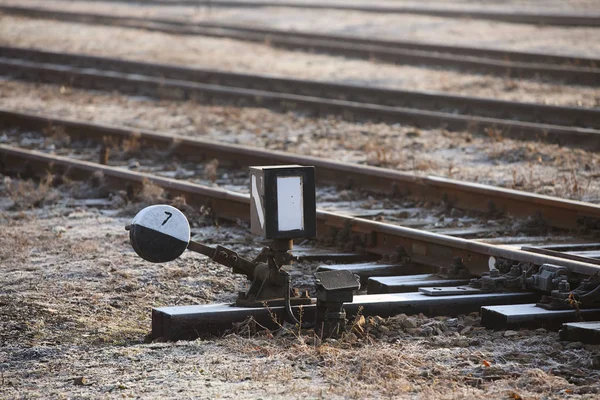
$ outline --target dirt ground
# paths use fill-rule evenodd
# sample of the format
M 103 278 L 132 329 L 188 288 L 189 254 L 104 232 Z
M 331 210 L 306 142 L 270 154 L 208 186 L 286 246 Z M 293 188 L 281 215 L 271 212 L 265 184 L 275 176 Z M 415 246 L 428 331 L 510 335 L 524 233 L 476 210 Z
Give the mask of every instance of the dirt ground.
M 125 206 L 123 193 L 108 193 L 99 182 L 54 185 L 1 177 L 0 189 L 4 194 L 0 206 L 0 260 L 3 272 L 0 276 L 0 398 L 182 398 L 445 398 L 595 398 L 600 389 L 597 384 L 600 373 L 600 346 L 560 342 L 557 333 L 537 330 L 491 332 L 480 328 L 477 314 L 455 318 L 430 318 L 402 315 L 384 320 L 376 318 L 356 319 L 348 324 L 349 333 L 340 340 L 321 343 L 310 331 L 299 332 L 289 325 L 274 333 L 256 333 L 243 326 L 225 337 L 174 343 L 143 343 L 150 329 L 150 308 L 156 306 L 231 301 L 238 289 L 246 287 L 245 279 L 197 254 L 187 253 L 174 262 L 158 265 L 142 261 L 130 248 L 124 226 L 143 205 L 161 200 L 151 188 L 134 203 Z M 219 225 L 179 203 L 192 222 L 193 238 L 210 244 L 222 243 L 243 253 L 255 253 L 259 245 L 248 233 L 246 226 Z M 104 198 L 102 205 L 85 206 L 88 198 Z M 304 267 L 306 274 L 315 266 Z

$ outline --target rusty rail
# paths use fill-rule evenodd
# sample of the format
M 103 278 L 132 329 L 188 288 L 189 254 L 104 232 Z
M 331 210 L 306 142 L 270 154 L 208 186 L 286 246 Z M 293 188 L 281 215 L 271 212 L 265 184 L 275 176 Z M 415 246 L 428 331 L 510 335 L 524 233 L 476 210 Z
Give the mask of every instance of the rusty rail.
M 216 23 L 188 23 L 184 21 L 113 16 L 100 14 L 80 13 L 12 6 L 0 6 L 0 12 L 32 18 L 54 19 L 64 21 L 118 26 L 177 34 L 196 35 L 231 38 L 244 41 L 267 42 L 273 46 L 292 49 L 302 49 L 364 59 L 421 66 L 426 65 L 438 67 L 451 68 L 515 78 L 536 78 L 540 76 L 572 83 L 592 85 L 600 85 L 600 72 L 598 60 L 588 58 L 559 56 L 521 52 L 491 50 L 454 46 L 439 46 L 408 42 L 373 40 L 334 35 L 325 35 L 269 29 L 261 29 L 242 26 Z
M 379 13 L 393 13 L 423 15 L 442 17 L 478 19 L 518 23 L 566 26 L 583 26 L 596 27 L 600 26 L 600 14 L 580 14 L 571 13 L 565 14 L 537 12 L 516 12 L 490 11 L 465 8 L 456 9 L 399 5 L 397 6 L 339 4 L 335 4 L 311 1 L 293 2 L 287 2 L 244 0 L 193 0 L 193 4 L 189 2 L 186 4 L 203 5 L 213 7 L 281 7 L 340 10 Z
M 317 178 L 320 183 L 359 187 L 370 191 L 392 195 L 408 195 L 414 197 L 446 202 L 452 207 L 483 212 L 505 212 L 516 217 L 525 218 L 539 213 L 549 226 L 573 230 L 600 220 L 600 205 L 540 195 L 519 191 L 431 176 L 420 177 L 409 173 L 374 167 L 326 160 L 319 158 L 225 143 L 203 139 L 186 137 L 138 129 L 124 128 L 46 116 L 42 116 L 0 109 L 0 126 L 6 128 L 28 129 L 43 132 L 48 128 L 57 128 L 75 139 L 90 139 L 101 140 L 105 137 L 113 137 L 117 143 L 135 137 L 144 146 L 165 149 L 174 154 L 190 159 L 202 161 L 217 158 L 224 165 L 245 166 L 267 164 L 289 164 L 314 165 L 317 170 Z
M 443 128 L 451 130 L 488 134 L 490 130 L 500 133 L 505 137 L 530 140 L 540 140 L 565 145 L 581 147 L 591 150 L 600 150 L 600 130 L 530 122 L 526 122 L 425 110 L 300 95 L 179 80 L 93 69 L 32 62 L 26 60 L 0 59 L 0 73 L 20 79 L 54 83 L 89 89 L 116 90 L 123 92 L 179 100 L 192 99 L 199 102 L 211 102 L 215 100 L 222 100 L 243 106 L 249 105 L 288 110 L 302 109 L 310 112 L 317 116 L 334 114 L 350 120 L 371 120 L 395 123 L 399 122 L 410 125 L 425 128 Z
M 177 80 L 275 92 L 390 106 L 431 110 L 439 110 L 466 115 L 475 115 L 494 118 L 589 128 L 600 128 L 600 109 L 566 106 L 560 106 L 500 100 L 449 94 L 438 92 L 405 90 L 328 82 L 263 75 L 232 72 L 210 69 L 195 68 L 166 64 L 136 61 L 69 53 L 61 53 L 4 46 L 0 46 L 0 58 L 68 66 L 76 68 L 88 68 Z
M 462 7 L 458 9 L 426 6 L 422 7 L 411 5 L 343 4 L 309 1 L 302 1 L 298 2 L 290 1 L 282 2 L 278 1 L 230 0 L 150 0 L 141 1 L 121 0 L 90 0 L 102 2 L 123 2 L 157 6 L 195 6 L 241 8 L 281 7 L 290 8 L 299 8 L 323 10 L 334 10 L 355 11 L 371 13 L 390 13 L 435 16 L 440 17 L 478 19 L 515 23 L 550 25 L 559 26 L 581 26 L 598 27 L 600 23 L 600 15 L 596 14 L 544 12 L 523 10 L 515 12 L 509 11 L 479 9 Z
M 345 229 L 356 239 L 361 240 L 365 251 L 377 254 L 391 254 L 401 247 L 406 251 L 412 262 L 434 267 L 451 265 L 455 257 L 460 257 L 471 273 L 480 274 L 488 270 L 490 257 L 528 263 L 536 265 L 549 264 L 561 265 L 578 274 L 591 275 L 600 272 L 600 267 L 596 265 L 492 245 L 368 220 L 350 217 L 334 213 L 317 210 L 318 235 L 322 237 L 331 231 Z M 0 165 L 2 173 L 20 173 L 24 171 L 44 177 L 48 172 L 68 175 L 71 179 L 84 179 L 94 174 L 101 173 L 107 184 L 114 188 L 124 188 L 129 185 L 139 187 L 147 181 L 166 189 L 170 194 L 184 196 L 188 204 L 195 206 L 203 205 L 209 207 L 219 218 L 249 220 L 249 196 L 221 189 L 213 188 L 143 173 L 133 172 L 119 168 L 26 150 L 0 144 Z

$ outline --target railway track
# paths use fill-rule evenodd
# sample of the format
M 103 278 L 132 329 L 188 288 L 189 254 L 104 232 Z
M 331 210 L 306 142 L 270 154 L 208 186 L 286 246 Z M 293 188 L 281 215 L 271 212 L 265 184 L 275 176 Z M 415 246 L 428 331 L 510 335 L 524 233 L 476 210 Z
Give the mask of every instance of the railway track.
M 247 397 L 275 397 L 285 393 L 355 397 L 359 392 L 382 398 L 423 393 L 487 396 L 590 396 L 598 391 L 600 322 L 600 206 L 446 179 L 266 150 L 271 146 L 334 156 L 305 139 L 331 144 L 331 152 L 355 159 L 369 158 L 363 140 L 380 145 L 397 136 L 415 150 L 415 160 L 426 151 L 438 130 L 419 132 L 419 138 L 400 136 L 412 129 L 302 118 L 308 106 L 265 96 L 263 92 L 484 117 L 598 130 L 593 112 L 542 108 L 534 118 L 526 104 L 503 116 L 494 109 L 511 105 L 430 93 L 392 92 L 287 79 L 140 64 L 116 67 L 111 60 L 32 52 L 20 58 L 4 52 L 5 71 L 23 64 L 22 79 L 55 81 L 68 87 L 5 82 L 3 86 L 17 97 L 2 102 L 45 113 L 39 116 L 0 108 L 0 209 L 4 223 L 1 241 L 0 340 L 8 350 L 0 393 L 47 394 L 116 393 L 123 396 L 167 396 L 176 391 L 193 396 L 218 397 L 233 390 Z M 250 212 L 258 209 L 247 166 L 274 164 L 315 165 L 317 176 L 317 240 L 295 239 L 293 264 L 283 266 L 295 300 L 289 313 L 276 295 L 254 306 L 236 301 L 249 298 L 256 281 L 246 282 L 235 263 L 273 245 L 248 230 Z M 510 186 L 510 168 L 528 168 L 523 160 L 545 157 L 530 170 L 556 171 L 555 186 L 546 186 L 546 177 L 532 185 L 541 192 L 581 194 L 597 202 L 597 158 L 578 150 L 558 149 L 554 155 L 545 144 L 498 142 L 492 152 L 481 147 L 488 140 L 444 131 L 445 141 L 431 146 L 437 152 L 446 142 L 478 158 L 461 157 L 460 176 L 474 176 L 468 168 L 494 162 L 493 176 Z M 132 216 L 149 204 L 171 204 L 186 214 L 191 232 L 183 258 L 164 264 L 146 263 L 131 237 Z M 345 331 L 335 341 L 319 323 L 323 300 L 320 277 L 346 270 L 359 275 L 361 286 L 339 310 Z M 214 135 L 219 140 L 253 140 L 266 144 L 260 149 L 151 131 L 56 118 L 64 114 L 145 126 L 164 126 L 189 134 Z M 87 87 L 175 99 L 197 98 L 227 106 L 206 106 L 70 90 L 81 79 L 98 80 Z M 233 95 L 222 89 L 248 89 L 239 103 L 302 110 L 299 115 L 280 116 L 264 110 L 229 107 Z M 592 184 L 584 191 L 569 190 L 560 181 L 584 166 Z M 262 263 L 250 272 L 256 275 L 271 263 Z M 344 148 L 346 132 L 357 141 Z M 161 214 L 162 225 L 179 221 Z M 519 152 L 534 146 L 533 158 Z M 393 97 L 411 97 L 401 106 Z M 234 263 L 222 263 L 223 253 Z M 209 340 L 182 341 L 200 336 Z
M 572 107 L 551 106 L 421 92 L 401 91 L 313 81 L 277 78 L 266 76 L 223 72 L 105 58 L 2 47 L 0 51 L 0 74 L 20 79 L 54 83 L 89 89 L 116 90 L 124 93 L 182 100 L 193 99 L 200 102 L 223 101 L 241 105 L 263 106 L 287 110 L 300 110 L 319 115 L 335 114 L 350 120 L 373 120 L 407 124 L 419 127 L 430 127 L 487 134 L 492 131 L 516 139 L 541 140 L 562 145 L 582 147 L 591 150 L 600 150 L 600 110 Z M 504 119 L 509 115 L 515 119 Z
M 195 6 L 218 7 L 245 8 L 279 7 L 294 8 L 301 8 L 321 10 L 334 10 L 355 11 L 373 13 L 392 13 L 407 14 L 454 18 L 480 19 L 505 22 L 563 26 L 585 26 L 596 27 L 600 25 L 600 15 L 576 13 L 559 13 L 532 11 L 525 10 L 516 12 L 496 10 L 488 10 L 462 7 L 459 9 L 445 8 L 409 6 L 403 5 L 377 5 L 326 3 L 306 1 L 296 2 L 261 1 L 197 0 L 152 0 L 148 1 L 114 0 L 107 0 L 110 2 L 168 6 Z M 106 2 L 106 0 L 92 0 Z
M 250 183 L 238 170 L 252 164 L 293 163 L 316 166 L 321 186 L 319 196 L 329 208 L 317 210 L 318 243 L 380 260 L 321 266 L 322 271 L 349 270 L 359 275 L 368 292 L 345 306 L 351 314 L 390 316 L 401 312 L 455 315 L 483 309 L 483 325 L 490 327 L 521 326 L 522 322 L 514 322 L 515 311 L 501 307 L 539 301 L 551 310 L 544 316 L 535 308 L 531 318 L 543 320 L 550 326 L 579 317 L 600 318 L 598 293 L 599 245 L 589 242 L 600 226 L 600 206 L 431 177 L 419 178 L 398 172 L 186 138 L 31 115 L 1 110 L 3 129 L 16 129 L 2 139 L 12 145 L 0 145 L 1 173 L 29 177 L 50 173 L 69 179 L 96 179 L 114 190 L 120 189 L 133 196 L 149 183 L 165 189 L 168 197 L 178 196 L 194 207 L 205 207 L 214 217 L 247 222 L 250 198 L 245 192 Z M 395 118 L 422 118 L 422 122 L 466 128 L 476 123 L 481 130 L 503 127 L 509 135 L 529 135 L 542 132 L 552 140 L 565 143 L 565 134 L 578 135 L 577 144 L 592 147 L 598 138 L 596 110 L 512 103 L 427 93 L 417 93 L 238 74 L 9 48 L 1 48 L 0 71 L 14 77 L 106 90 L 112 88 L 131 93 L 181 99 L 230 100 L 234 96 L 246 104 L 341 113 L 347 117 L 380 119 Z M 284 315 L 282 307 L 266 308 L 194 306 L 153 309 L 153 336 L 174 339 L 196 334 L 205 325 L 218 330 L 250 315 L 266 325 L 274 315 Z M 496 225 L 495 233 L 515 232 L 500 224 L 502 212 L 523 218 L 539 215 L 547 226 L 556 227 L 568 244 L 540 246 L 535 236 L 521 237 L 526 246 L 486 243 L 487 225 Z M 369 199 L 378 209 L 373 214 L 351 204 L 335 201 L 336 190 L 323 184 L 361 188 L 386 195 L 383 199 Z M 484 212 L 485 223 L 468 214 L 464 220 L 476 221 L 467 229 L 452 230 L 450 225 L 428 224 L 432 217 L 453 208 Z M 230 169 L 216 178 L 219 184 L 234 190 L 183 181 L 202 181 L 199 175 L 213 159 L 229 164 Z M 410 199 L 436 198 L 442 208 L 418 211 L 413 215 L 425 221 L 410 228 L 411 216 L 406 217 L 406 209 L 419 209 Z M 110 152 L 124 142 L 141 144 L 135 166 L 129 163 L 127 155 L 110 159 Z M 46 147 L 43 130 L 69 135 L 68 145 Z M 505 121 L 493 110 L 501 106 L 524 121 Z M 157 161 L 176 156 L 186 163 L 166 167 Z M 583 310 L 564 307 L 568 299 L 582 300 Z M 396 97 L 412 95 L 408 103 L 397 104 Z M 307 305 L 305 315 L 311 319 L 316 307 Z M 350 190 L 349 196 L 361 200 L 362 192 Z M 204 248 L 197 244 L 190 244 L 187 249 Z M 430 111 L 445 107 L 449 112 Z M 90 161 L 100 157 L 101 164 Z M 17 143 L 30 149 L 14 147 Z
M 356 297 L 354 302 L 346 307 L 351 314 L 365 308 L 365 315 L 389 316 L 402 312 L 427 312 L 433 315 L 463 313 L 473 311 L 484 305 L 495 311 L 494 305 L 530 303 L 540 296 L 535 291 L 512 288 L 509 283 L 534 267 L 539 269 L 538 275 L 546 279 L 546 271 L 552 276 L 568 271 L 571 277 L 580 276 L 593 280 L 600 268 L 595 258 L 563 256 L 559 252 L 549 255 L 545 252 L 526 251 L 443 235 L 326 211 L 317 210 L 318 235 L 321 243 L 334 244 L 340 242 L 353 243 L 360 251 L 385 257 L 381 263 L 328 265 L 323 270 L 348 270 L 359 273 L 362 279 L 368 280 L 372 293 L 405 291 L 432 284 L 437 286 L 419 289 L 423 293 L 371 294 Z M 103 184 L 112 188 L 134 192 L 150 182 L 166 190 L 169 196 L 179 196 L 192 206 L 209 208 L 213 215 L 226 219 L 248 221 L 249 195 L 139 172 L 132 172 L 122 168 L 17 148 L 12 146 L 0 145 L 2 172 L 10 174 L 20 173 L 44 176 L 49 172 L 72 179 L 87 179 L 91 176 L 102 177 Z M 210 329 L 220 329 L 234 321 L 242 321 L 250 314 L 266 324 L 273 315 L 285 312 L 280 306 L 273 309 L 213 306 L 189 306 L 191 307 L 160 308 L 153 310 L 153 336 L 174 339 L 188 337 L 191 321 L 195 332 L 210 321 Z M 486 278 L 486 273 L 493 266 L 507 276 L 494 285 L 494 290 L 486 286 L 453 288 L 452 284 L 465 283 L 469 276 L 479 276 L 484 285 L 495 282 L 495 274 Z M 309 318 L 315 311 L 314 306 L 306 306 L 305 316 Z M 598 309 L 583 310 L 586 316 L 597 316 Z M 567 313 L 567 321 L 576 314 L 574 309 L 558 312 Z M 526 281 L 539 284 L 535 276 Z M 492 318 L 490 324 L 499 325 L 497 318 Z M 385 281 L 390 274 L 397 282 Z
M 436 201 L 447 209 L 454 208 L 481 213 L 487 217 L 507 215 L 523 219 L 533 217 L 540 218 L 549 227 L 561 229 L 594 231 L 600 229 L 600 206 L 594 204 L 569 200 L 431 176 L 419 177 L 412 174 L 382 168 L 325 160 L 319 158 L 193 138 L 136 129 L 130 129 L 10 111 L 0 109 L 0 126 L 5 130 L 15 129 L 18 133 L 29 130 L 50 136 L 57 131 L 66 134 L 73 140 L 83 141 L 92 140 L 95 144 L 94 152 L 90 159 L 99 160 L 98 144 L 108 141 L 117 149 L 123 143 L 137 142 L 144 151 L 159 150 L 166 156 L 176 156 L 183 161 L 205 163 L 217 158 L 221 166 L 236 168 L 269 164 L 289 164 L 312 165 L 316 167 L 318 182 L 323 185 L 334 185 L 349 189 L 358 188 L 392 198 L 409 198 L 420 200 Z M 246 181 L 241 186 L 248 187 Z
M 571 268 L 574 272 L 591 275 L 598 271 L 598 266 L 590 263 L 530 252 L 417 230 L 321 210 L 317 210 L 317 218 L 320 235 L 329 235 L 332 228 L 336 230 L 349 229 L 351 235 L 357 235 L 365 251 L 381 255 L 395 253 L 399 246 L 405 248 L 414 263 L 432 266 L 447 266 L 449 258 L 460 257 L 464 259 L 465 265 L 474 275 L 489 270 L 489 258 L 492 257 L 539 265 L 549 263 L 558 263 Z M 151 174 L 132 171 L 117 167 L 29 150 L 7 145 L 0 145 L 3 172 L 13 174 L 17 172 L 43 177 L 48 171 L 59 174 L 64 174 L 73 179 L 85 179 L 95 173 L 101 172 L 107 184 L 116 189 L 124 189 L 132 185 L 138 188 L 145 182 L 150 182 L 165 189 L 171 196 L 183 196 L 191 206 L 208 206 L 216 216 L 226 219 L 248 221 L 249 195 L 218 188 L 205 186 Z
M 466 71 L 517 78 L 542 78 L 557 80 L 562 82 L 597 86 L 600 82 L 600 63 L 598 59 L 463 47 L 432 45 L 415 42 L 408 42 L 370 39 L 336 35 L 328 35 L 255 28 L 243 26 L 214 23 L 190 23 L 183 21 L 164 19 L 151 19 L 58 11 L 54 10 L 7 6 L 0 6 L 0 12 L 10 15 L 15 15 L 32 18 L 54 19 L 64 21 L 119 26 L 165 32 L 175 34 L 198 35 L 229 38 L 246 41 L 265 42 L 273 46 L 291 49 L 316 51 L 341 56 L 402 64 L 458 69 Z
M 558 106 L 454 95 L 437 92 L 403 90 L 291 78 L 283 78 L 275 76 L 240 73 L 153 63 L 130 61 L 119 59 L 68 53 L 60 53 L 11 47 L 0 46 L 0 61 L 19 60 L 84 69 L 106 70 L 115 72 L 176 80 L 274 92 L 389 106 L 435 111 L 440 110 L 455 114 L 479 116 L 500 119 L 511 119 L 519 121 L 599 129 L 600 125 L 600 109 L 566 106 Z

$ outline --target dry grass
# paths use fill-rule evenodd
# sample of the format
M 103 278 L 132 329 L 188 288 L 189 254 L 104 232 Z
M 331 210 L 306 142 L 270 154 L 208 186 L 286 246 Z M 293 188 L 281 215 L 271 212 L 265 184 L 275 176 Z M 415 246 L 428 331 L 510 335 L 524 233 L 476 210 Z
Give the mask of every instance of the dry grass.
M 430 398 L 485 398 L 490 394 L 511 398 L 536 398 L 594 391 L 587 387 L 577 388 L 565 377 L 557 376 L 547 369 L 530 344 L 523 344 L 527 350 L 520 349 L 520 341 L 498 339 L 503 333 L 492 335 L 478 326 L 479 320 L 477 316 L 459 317 L 458 327 L 460 333 L 448 326 L 451 321 L 443 317 L 430 319 L 423 316 L 409 317 L 404 314 L 386 319 L 375 317 L 364 318 L 360 314 L 350 322 L 339 340 L 323 340 L 311 330 L 300 330 L 298 326 L 279 325 L 279 330 L 275 332 L 261 330 L 252 318 L 236 326 L 237 334 L 228 337 L 228 346 L 233 346 L 237 352 L 253 357 L 264 357 L 280 365 L 284 361 L 300 366 L 303 371 L 315 370 L 330 384 L 328 393 L 346 398 L 364 398 L 368 392 L 369 396 L 396 398 L 411 398 L 415 396 Z M 526 332 L 532 343 L 550 343 L 554 340 Z M 482 341 L 507 343 L 481 347 Z M 262 380 L 266 375 L 264 371 L 252 379 Z M 545 331 L 539 331 L 538 335 L 548 335 Z
M 45 138 L 46 145 L 51 144 L 55 144 L 61 146 L 68 146 L 71 142 L 71 138 L 65 131 L 63 127 L 51 125 L 43 130 Z
M 214 159 L 206 163 L 204 170 L 204 175 L 205 179 L 209 180 L 214 183 L 216 180 L 218 176 L 218 171 L 219 161 L 218 159 Z
M 389 139 L 372 138 L 362 143 L 362 150 L 365 154 L 367 164 L 375 166 L 391 168 L 397 168 L 408 164 L 410 160 L 415 160 L 404 147 L 401 139 L 392 144 Z
M 46 201 L 50 202 L 54 200 L 58 197 L 58 193 L 52 188 L 53 179 L 52 175 L 48 174 L 41 180 L 37 182 L 33 180 L 14 180 L 8 177 L 4 177 L 4 186 L 9 197 L 13 202 L 12 210 L 24 210 L 40 206 Z
M 139 136 L 135 136 L 135 135 L 127 139 L 124 139 L 121 143 L 121 150 L 126 156 L 130 157 L 134 157 L 139 155 L 141 151 L 141 143 L 138 137 Z
M 579 175 L 578 170 L 574 167 L 570 165 L 570 173 L 562 176 L 562 197 L 571 198 L 583 198 L 587 194 L 591 184 L 594 178 L 593 175 L 589 174 L 583 177 Z
M 159 203 L 165 201 L 164 193 L 165 194 L 164 189 L 159 186 L 148 180 L 143 180 L 141 191 L 137 195 L 135 199 L 145 204 L 154 204 Z
M 24 235 L 16 233 L 2 235 L 2 242 L 0 245 L 0 262 L 4 263 L 10 260 L 12 261 L 23 262 L 27 260 L 29 256 L 29 252 L 32 246 L 31 239 Z
M 290 364 L 311 375 L 315 374 L 328 384 L 327 395 L 348 398 L 383 397 L 388 398 L 462 398 L 466 396 L 474 398 L 499 397 L 527 398 L 554 397 L 576 392 L 577 388 L 564 378 L 542 370 L 530 362 L 516 363 L 502 360 L 502 349 L 479 351 L 472 348 L 457 347 L 448 341 L 437 344 L 430 339 L 419 339 L 409 335 L 391 342 L 374 339 L 369 341 L 328 341 L 321 343 L 311 335 L 284 337 L 268 336 L 241 339 L 237 336 L 225 338 L 225 345 L 229 350 L 246 356 L 250 359 L 266 358 L 268 362 L 252 369 L 252 380 L 264 382 L 273 378 L 273 370 L 270 365 L 284 366 L 288 368 L 277 368 L 277 381 L 286 382 L 295 373 Z

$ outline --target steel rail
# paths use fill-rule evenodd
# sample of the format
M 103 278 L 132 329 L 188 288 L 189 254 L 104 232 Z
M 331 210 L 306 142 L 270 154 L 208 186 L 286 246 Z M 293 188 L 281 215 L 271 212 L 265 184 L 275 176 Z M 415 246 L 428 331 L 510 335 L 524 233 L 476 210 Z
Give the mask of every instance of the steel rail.
M 433 176 L 416 176 L 410 173 L 381 168 L 327 160 L 320 158 L 218 142 L 204 139 L 187 137 L 139 129 L 121 128 L 113 126 L 12 111 L 0 108 L 0 127 L 23 129 L 51 133 L 55 128 L 75 139 L 92 139 L 100 141 L 107 137 L 113 138 L 115 144 L 134 138 L 143 146 L 166 150 L 170 154 L 175 154 L 191 160 L 206 161 L 216 158 L 224 165 L 243 167 L 254 165 L 289 164 L 312 165 L 316 167 L 318 183 L 323 184 L 332 184 L 344 187 L 358 187 L 370 191 L 395 196 L 405 195 L 443 202 L 457 208 L 482 212 L 504 212 L 518 218 L 525 218 L 539 214 L 549 226 L 566 229 L 577 229 L 589 222 L 600 221 L 600 205 L 564 199 Z
M 331 54 L 364 59 L 421 66 L 425 65 L 448 68 L 458 68 L 479 73 L 494 74 L 506 77 L 529 78 L 545 77 L 571 83 L 594 85 L 600 84 L 600 72 L 598 60 L 592 59 L 533 54 L 460 47 L 413 44 L 403 46 L 402 42 L 386 41 L 378 41 L 340 36 L 322 35 L 278 30 L 260 29 L 232 25 L 208 23 L 188 23 L 181 21 L 162 19 L 149 19 L 69 12 L 9 6 L 0 6 L 0 12 L 32 18 L 56 19 L 64 21 L 119 26 L 178 34 L 199 35 L 230 38 L 247 41 L 266 42 L 274 46 L 291 49 L 300 49 L 323 52 Z M 516 60 L 510 61 L 511 54 Z
M 335 34 L 323 34 L 289 30 L 262 28 L 251 26 L 218 22 L 200 22 L 188 23 L 184 21 L 171 19 L 141 19 L 133 17 L 67 12 L 45 9 L 38 9 L 9 6 L 0 6 L 0 11 L 42 18 L 47 16 L 59 19 L 63 17 L 67 20 L 78 17 L 80 22 L 88 22 L 92 18 L 104 23 L 110 23 L 114 21 L 125 23 L 151 22 L 173 26 L 181 27 L 182 25 L 200 28 L 212 28 L 249 33 L 257 33 L 265 35 L 326 41 L 342 42 L 354 45 L 369 45 L 387 48 L 424 51 L 434 53 L 446 53 L 450 54 L 489 58 L 505 61 L 511 61 L 538 64 L 570 65 L 585 68 L 600 68 L 600 59 L 594 58 L 519 51 L 447 45 L 410 41 L 406 41 L 387 39 L 372 39 L 364 37 Z
M 551 124 L 576 126 L 600 129 L 600 109 L 566 106 L 558 106 L 455 95 L 438 92 L 403 90 L 290 78 L 261 74 L 250 74 L 207 69 L 193 68 L 166 64 L 135 61 L 70 53 L 61 53 L 4 46 L 0 46 L 0 58 L 23 60 L 34 62 L 113 71 L 125 74 L 134 74 L 186 81 L 277 92 L 392 106 L 433 110 L 442 110 L 455 113 Z
M 107 24 L 114 23 L 130 24 L 134 26 L 139 23 L 148 23 L 149 28 L 153 26 L 149 23 L 162 24 L 174 27 L 211 28 L 248 33 L 254 33 L 272 36 L 280 36 L 290 38 L 311 39 L 323 41 L 343 42 L 354 45 L 369 45 L 381 47 L 408 50 L 417 50 L 434 53 L 444 53 L 477 57 L 490 58 L 505 61 L 510 61 L 537 64 L 569 65 L 584 68 L 600 68 L 600 59 L 587 57 L 495 49 L 437 44 L 414 41 L 406 41 L 391 39 L 372 39 L 364 37 L 335 34 L 314 33 L 291 30 L 285 30 L 219 22 L 187 22 L 183 20 L 162 18 L 140 18 L 125 16 L 119 16 L 61 11 L 56 10 L 0 5 L 0 12 L 35 18 L 51 18 L 68 21 L 73 20 L 92 23 L 96 21 Z
M 335 34 L 314 33 L 291 30 L 260 28 L 250 26 L 217 22 L 203 22 L 192 25 L 204 28 L 211 28 L 234 31 L 241 31 L 245 33 L 255 33 L 266 35 L 270 38 L 274 36 L 279 36 L 292 39 L 309 39 L 317 41 L 345 43 L 351 45 L 373 46 L 379 48 L 402 50 L 414 50 L 424 52 L 458 55 L 475 58 L 491 59 L 510 62 L 543 65 L 571 66 L 581 68 L 600 68 L 600 59 L 596 58 L 521 51 L 494 49 L 478 47 L 447 45 L 413 41 L 405 41 L 393 39 L 371 39 L 366 37 Z M 177 25 L 177 21 L 163 19 L 154 21 L 158 23 Z
M 525 10 L 520 10 L 516 12 L 496 10 L 487 10 L 461 7 L 460 9 L 398 5 L 388 5 L 340 4 L 309 1 L 283 2 L 276 1 L 220 0 L 132 0 L 91 0 L 101 2 L 123 2 L 143 5 L 162 6 L 195 6 L 239 8 L 261 8 L 265 7 L 294 8 L 325 10 L 357 11 L 371 13 L 388 13 L 421 15 L 454 18 L 478 19 L 516 23 L 564 26 L 587 26 L 596 27 L 600 26 L 600 14 L 591 15 L 580 13 L 564 13 L 540 12 Z
M 599 266 L 579 261 L 565 259 L 487 244 L 364 219 L 350 217 L 317 209 L 318 236 L 322 237 L 332 229 L 349 229 L 354 236 L 362 240 L 365 251 L 377 254 L 391 254 L 401 247 L 406 251 L 413 263 L 435 267 L 451 265 L 455 257 L 459 257 L 472 274 L 481 274 L 489 269 L 490 257 L 537 265 L 548 264 L 561 265 L 578 274 L 593 275 L 600 271 Z M 103 176 L 106 184 L 114 188 L 122 188 L 130 186 L 140 187 L 145 182 L 150 182 L 163 188 L 173 195 L 183 196 L 188 204 L 195 206 L 208 206 L 216 216 L 227 219 L 249 221 L 250 196 L 221 189 L 214 188 L 127 170 L 13 147 L 0 144 L 0 171 L 5 174 L 23 172 L 45 176 L 48 172 L 64 174 L 73 179 L 84 179 L 94 174 Z
M 0 74 L 11 76 L 20 79 L 54 83 L 89 89 L 108 90 L 117 90 L 123 93 L 132 93 L 179 100 L 193 99 L 204 103 L 218 100 L 243 106 L 248 105 L 266 107 L 277 109 L 309 111 L 317 116 L 334 114 L 349 120 L 371 120 L 405 124 L 426 128 L 444 128 L 450 130 L 475 132 L 488 134 L 490 130 L 499 132 L 505 137 L 530 140 L 540 140 L 563 145 L 582 147 L 592 151 L 600 149 L 600 130 L 538 123 L 506 120 L 494 118 L 464 115 L 443 112 L 388 106 L 350 101 L 232 87 L 138 75 L 59 65 L 31 62 L 24 60 L 1 59 L 0 64 Z
M 408 6 L 392 6 L 335 4 L 318 2 L 291 2 L 228 0 L 199 0 L 193 2 L 198 5 L 229 7 L 278 7 L 324 9 L 384 13 L 393 13 L 425 15 L 443 17 L 481 19 L 518 23 L 570 26 L 585 26 L 596 27 L 600 26 L 600 14 L 574 14 L 543 13 L 531 12 L 518 12 L 488 11 L 462 8 L 458 10 L 428 7 Z

